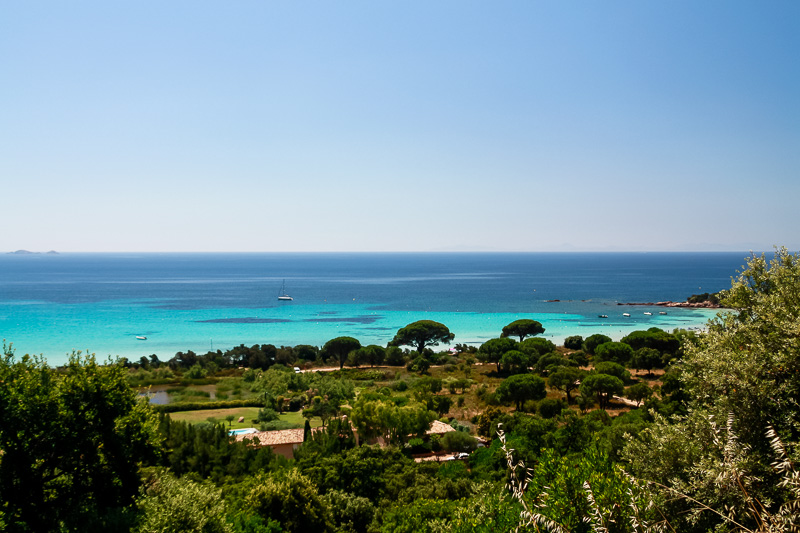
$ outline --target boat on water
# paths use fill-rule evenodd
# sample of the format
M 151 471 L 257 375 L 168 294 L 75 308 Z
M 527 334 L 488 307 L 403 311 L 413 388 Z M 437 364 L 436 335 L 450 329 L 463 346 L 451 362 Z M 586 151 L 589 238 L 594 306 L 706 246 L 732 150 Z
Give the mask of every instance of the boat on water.
M 281 289 L 278 296 L 278 300 L 283 301 L 291 301 L 294 299 L 286 293 L 285 286 L 285 279 L 282 284 Z
M 598 318 L 608 318 L 608 315 L 604 314 L 600 314 L 602 315 L 598 315 Z
M 631 316 L 630 313 L 623 313 L 622 316 L 625 317 L 629 317 Z
M 644 315 L 651 316 L 652 316 L 652 312 L 644 312 Z
M 663 311 L 661 311 L 660 310 L 659 315 L 667 315 L 667 312 Z
M 135 338 L 138 340 L 147 340 L 147 337 L 145 336 L 136 336 Z

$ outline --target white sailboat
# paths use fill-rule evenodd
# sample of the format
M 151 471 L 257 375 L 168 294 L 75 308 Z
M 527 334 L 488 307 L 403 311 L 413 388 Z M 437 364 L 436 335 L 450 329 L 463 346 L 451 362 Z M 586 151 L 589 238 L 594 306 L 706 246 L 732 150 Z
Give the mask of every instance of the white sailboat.
M 280 291 L 278 296 L 278 300 L 283 301 L 291 301 L 294 299 L 286 293 L 285 286 L 285 280 L 284 280 Z

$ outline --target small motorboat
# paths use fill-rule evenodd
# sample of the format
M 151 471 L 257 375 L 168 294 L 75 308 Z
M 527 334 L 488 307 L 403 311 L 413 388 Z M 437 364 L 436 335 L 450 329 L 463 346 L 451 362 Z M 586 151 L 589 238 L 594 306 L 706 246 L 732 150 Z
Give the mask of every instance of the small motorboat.
M 623 313 L 622 316 L 625 317 L 629 317 L 631 316 L 630 313 Z
M 660 310 L 659 315 L 667 315 L 667 312 L 663 311 L 661 311 Z
M 147 340 L 147 337 L 145 336 L 136 336 L 135 338 L 138 340 Z
M 598 315 L 598 318 L 608 318 L 608 315 L 604 314 L 600 314 L 602 315 Z
M 652 312 L 644 312 L 644 315 L 651 316 L 652 316 Z

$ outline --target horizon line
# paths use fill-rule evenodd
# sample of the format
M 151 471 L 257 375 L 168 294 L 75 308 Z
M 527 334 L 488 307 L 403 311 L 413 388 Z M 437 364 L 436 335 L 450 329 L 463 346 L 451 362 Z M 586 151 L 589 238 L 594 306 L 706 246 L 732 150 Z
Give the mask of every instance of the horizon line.
M 215 250 L 186 250 L 178 251 L 156 250 L 77 250 L 63 251 L 51 250 L 44 252 L 21 249 L 17 250 L 0 252 L 3 255 L 50 255 L 73 254 L 273 254 L 419 254 L 499 254 L 562 253 L 748 253 L 763 253 L 774 251 L 774 246 L 771 250 L 745 249 L 611 249 L 575 249 L 571 250 L 555 249 L 531 250 L 375 250 L 368 251 L 364 250 L 229 250 L 225 251 Z

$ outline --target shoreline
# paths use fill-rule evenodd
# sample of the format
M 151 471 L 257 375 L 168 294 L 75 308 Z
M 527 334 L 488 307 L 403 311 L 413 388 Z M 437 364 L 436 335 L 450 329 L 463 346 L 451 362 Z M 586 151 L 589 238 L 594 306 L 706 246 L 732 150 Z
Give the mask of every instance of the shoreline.
M 541 336 L 561 346 L 568 336 L 579 335 L 585 338 L 598 332 L 617 341 L 633 331 L 657 327 L 669 331 L 679 328 L 702 330 L 716 314 L 717 309 L 679 308 L 668 315 L 636 313 L 626 318 L 621 312 L 613 313 L 610 301 L 603 312 L 611 317 L 599 318 L 593 309 L 586 309 L 580 314 L 573 312 L 570 306 L 562 306 L 562 312 L 508 313 L 377 311 L 366 305 L 327 306 L 323 308 L 296 305 L 282 309 L 281 313 L 247 309 L 168 311 L 146 314 L 104 317 L 103 321 L 79 319 L 73 314 L 70 326 L 55 332 L 48 326 L 26 327 L 4 333 L 7 342 L 13 342 L 16 354 L 42 354 L 52 367 L 64 364 L 73 349 L 96 354 L 99 361 L 122 356 L 134 361 L 155 354 L 162 360 L 168 360 L 178 352 L 192 351 L 201 354 L 211 351 L 230 349 L 239 345 L 272 344 L 278 347 L 305 344 L 321 346 L 330 339 L 340 336 L 353 336 L 363 344 L 387 345 L 399 328 L 417 320 L 433 320 L 445 324 L 456 336 L 450 345 L 441 345 L 435 349 L 445 349 L 456 344 L 479 346 L 485 341 L 499 336 L 503 327 L 514 320 L 529 318 L 542 322 L 546 332 Z M 227 322 L 206 323 L 207 318 L 223 315 L 223 311 L 229 318 Z M 254 322 L 250 319 L 254 314 L 274 317 Z M 146 336 L 148 340 L 137 340 L 135 336 Z

